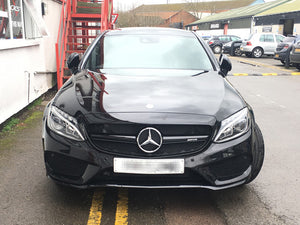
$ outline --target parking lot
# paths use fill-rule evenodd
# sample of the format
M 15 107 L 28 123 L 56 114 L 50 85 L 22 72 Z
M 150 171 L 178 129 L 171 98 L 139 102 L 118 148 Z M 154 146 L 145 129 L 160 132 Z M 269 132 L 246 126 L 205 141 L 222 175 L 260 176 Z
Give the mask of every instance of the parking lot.
M 235 86 L 245 99 L 254 109 L 256 119 L 264 135 L 266 151 L 265 161 L 261 172 L 257 179 L 251 184 L 222 191 L 214 191 L 199 189 L 145 189 L 103 188 L 83 190 L 79 190 L 58 186 L 45 176 L 41 138 L 41 127 L 42 111 L 49 98 L 43 99 L 42 106 L 35 107 L 30 114 L 32 118 L 22 123 L 12 134 L 4 136 L 0 141 L 0 175 L 1 179 L 0 188 L 0 223 L 8 225 L 13 224 L 100 224 L 151 224 L 155 225 L 168 224 L 233 224 L 286 224 L 293 225 L 300 224 L 300 195 L 297 188 L 300 184 L 299 176 L 300 170 L 299 158 L 300 110 L 300 72 L 295 68 L 285 69 L 282 64 L 271 57 L 265 57 L 258 59 L 243 57 L 230 57 L 233 64 L 233 69 L 227 78 Z

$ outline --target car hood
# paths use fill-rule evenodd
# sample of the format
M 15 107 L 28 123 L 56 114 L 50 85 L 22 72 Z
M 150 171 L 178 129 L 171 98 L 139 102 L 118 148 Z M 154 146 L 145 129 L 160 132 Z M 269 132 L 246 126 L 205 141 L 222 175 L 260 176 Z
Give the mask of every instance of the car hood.
M 84 71 L 78 74 L 68 81 L 60 91 L 55 99 L 54 104 L 66 112 L 75 115 L 79 111 L 85 114 L 94 113 L 106 114 L 123 119 L 128 118 L 138 123 L 138 117 L 142 118 L 151 115 L 173 115 L 177 114 L 210 116 L 221 120 L 246 106 L 245 103 L 236 90 L 232 87 L 230 83 L 215 71 L 206 72 L 202 71 L 178 70 L 105 70 L 101 74 Z

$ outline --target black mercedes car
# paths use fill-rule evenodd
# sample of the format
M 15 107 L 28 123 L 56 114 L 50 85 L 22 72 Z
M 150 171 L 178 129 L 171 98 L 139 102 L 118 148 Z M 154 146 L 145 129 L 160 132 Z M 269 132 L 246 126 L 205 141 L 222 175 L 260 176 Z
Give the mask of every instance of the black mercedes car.
M 73 73 L 72 77 L 66 82 L 46 108 L 43 119 L 43 132 L 42 136 L 45 164 L 47 175 L 58 183 L 80 188 L 104 186 L 141 187 L 196 187 L 216 190 L 233 187 L 251 182 L 258 174 L 263 164 L 264 152 L 263 136 L 255 120 L 252 108 L 248 105 L 237 91 L 226 79 L 226 75 L 231 69 L 231 63 L 225 55 L 221 55 L 218 62 L 207 44 L 194 32 L 173 29 L 157 28 L 128 28 L 103 32 L 90 46 L 79 61 L 79 54 L 73 53 L 68 60 L 68 64 Z
M 223 45 L 229 42 L 231 42 L 241 40 L 241 38 L 237 36 L 233 35 L 218 35 L 213 37 L 207 41 L 208 44 L 215 54 L 220 54 L 222 51 Z

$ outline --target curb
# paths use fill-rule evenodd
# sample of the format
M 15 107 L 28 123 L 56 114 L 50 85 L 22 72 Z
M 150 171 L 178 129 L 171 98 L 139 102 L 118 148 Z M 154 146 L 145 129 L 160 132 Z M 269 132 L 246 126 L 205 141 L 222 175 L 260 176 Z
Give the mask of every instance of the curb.
M 266 73 L 256 74 L 238 73 L 233 73 L 233 76 L 292 76 L 296 76 L 300 75 L 300 72 L 294 72 L 288 69 L 284 68 L 280 68 L 276 66 L 266 64 L 250 60 L 242 58 L 238 58 L 230 57 L 229 58 L 236 61 L 240 63 L 246 64 L 257 67 L 264 67 L 276 70 L 283 71 L 279 73 Z

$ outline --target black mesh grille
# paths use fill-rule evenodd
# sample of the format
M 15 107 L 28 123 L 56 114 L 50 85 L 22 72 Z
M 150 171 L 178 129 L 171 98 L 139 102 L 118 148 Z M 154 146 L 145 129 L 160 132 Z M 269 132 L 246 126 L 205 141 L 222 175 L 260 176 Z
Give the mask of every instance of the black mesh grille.
M 221 161 L 223 162 L 214 163 L 216 164 L 210 166 L 211 171 L 217 179 L 222 180 L 227 180 L 241 175 L 248 168 L 251 163 L 251 157 L 247 155 L 242 155 L 229 159 Z
M 211 139 L 212 127 L 207 125 L 159 125 L 137 124 L 91 124 L 87 129 L 91 142 L 100 150 L 112 153 L 127 156 L 149 156 L 155 157 L 190 154 L 190 153 L 203 150 Z M 161 134 L 163 138 L 162 146 L 155 153 L 145 153 L 138 147 L 136 139 L 141 130 L 147 127 L 151 127 L 157 129 Z
M 60 175 L 67 176 L 74 178 L 78 178 L 81 177 L 85 170 L 88 164 L 83 161 L 73 158 L 60 154 L 52 152 L 46 152 L 45 157 L 46 162 L 47 162 L 49 167 L 53 173 Z

